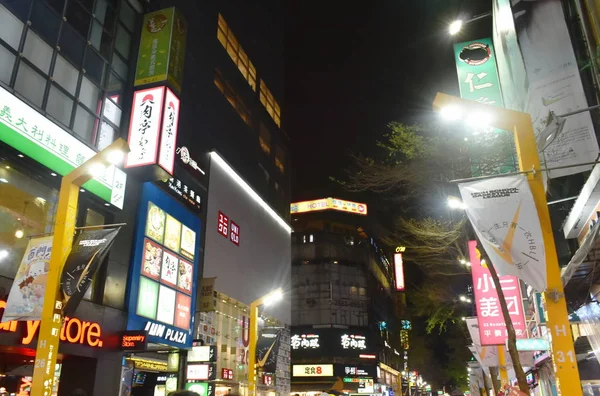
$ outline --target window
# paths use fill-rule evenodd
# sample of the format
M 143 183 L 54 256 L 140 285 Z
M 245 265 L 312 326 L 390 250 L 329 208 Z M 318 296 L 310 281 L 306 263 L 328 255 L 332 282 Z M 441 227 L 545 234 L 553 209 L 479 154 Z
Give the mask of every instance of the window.
M 277 126 L 280 127 L 280 118 L 281 118 L 279 105 L 268 88 L 265 82 L 261 78 L 260 83 L 260 94 L 259 92 L 260 101 L 267 111 Z
M 313 243 L 314 242 L 314 238 L 313 234 L 310 234 L 309 237 L 309 243 Z
M 218 22 L 217 37 L 219 41 L 225 49 L 234 63 L 235 63 L 241 73 L 253 90 L 256 91 L 256 69 L 244 51 L 232 32 L 221 14 L 218 14 Z
M 283 149 L 278 145 L 276 145 L 275 165 L 279 170 L 283 174 L 285 169 L 284 163 L 285 165 L 285 155 Z
M 350 294 L 352 295 L 356 295 L 358 291 L 358 288 L 355 286 L 351 286 L 350 289 Z
M 261 121 L 260 125 L 259 138 L 259 144 L 262 150 L 268 155 L 270 154 L 271 150 L 271 138 L 270 133 L 264 124 Z
M 259 167 L 261 171 L 261 172 L 263 175 L 267 184 L 269 183 L 270 177 L 270 176 L 267 170 L 260 164 L 259 163 Z
M 223 77 L 218 69 L 215 70 L 214 83 L 215 85 L 221 92 L 229 102 L 239 115 L 248 125 L 252 124 L 251 116 L 250 112 L 244 103 L 239 95 L 235 92 L 233 88 Z

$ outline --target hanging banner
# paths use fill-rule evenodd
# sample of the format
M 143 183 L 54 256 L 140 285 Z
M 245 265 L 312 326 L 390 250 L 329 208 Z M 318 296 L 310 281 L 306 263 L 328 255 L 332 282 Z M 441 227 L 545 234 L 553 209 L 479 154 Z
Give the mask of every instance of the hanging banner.
M 216 276 L 211 278 L 202 278 L 200 282 L 200 297 L 198 301 L 199 305 L 197 312 L 211 312 L 215 310 L 214 294 L 215 288 Z
M 504 345 L 508 337 L 505 321 L 496 289 L 488 268 L 481 263 L 476 241 L 468 241 L 474 293 L 477 311 L 480 345 Z M 500 282 L 510 316 L 517 338 L 527 338 L 526 325 L 519 282 L 515 276 L 501 276 Z
M 476 233 L 499 275 L 513 275 L 524 281 L 538 291 L 543 292 L 546 287 L 545 253 L 542 232 L 535 204 L 526 176 L 521 174 L 512 176 L 500 177 L 459 184 L 460 194 L 465 205 L 467 214 Z
M 67 258 L 61 276 L 61 288 L 65 297 L 63 312 L 64 316 L 72 316 L 92 282 L 94 276 L 104 260 L 114 241 L 120 229 L 120 228 L 104 229 L 84 230 L 79 233 Z
M 30 239 L 10 290 L 5 309 L 0 321 L 2 323 L 13 321 L 32 321 L 41 319 L 42 310 L 49 266 L 53 236 Z

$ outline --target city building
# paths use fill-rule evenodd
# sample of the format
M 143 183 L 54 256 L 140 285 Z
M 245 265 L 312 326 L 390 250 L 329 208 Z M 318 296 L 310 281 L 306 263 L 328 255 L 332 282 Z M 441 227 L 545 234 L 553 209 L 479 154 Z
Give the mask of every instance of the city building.
M 346 201 L 335 198 L 326 198 L 313 201 L 293 203 L 291 207 L 294 230 L 292 237 L 292 277 L 293 281 L 291 342 L 292 348 L 292 393 L 326 392 L 332 390 L 354 393 L 386 393 L 396 382 L 402 359 L 400 344 L 400 322 L 395 315 L 395 285 L 394 270 L 387 255 L 368 234 L 369 225 L 366 204 Z

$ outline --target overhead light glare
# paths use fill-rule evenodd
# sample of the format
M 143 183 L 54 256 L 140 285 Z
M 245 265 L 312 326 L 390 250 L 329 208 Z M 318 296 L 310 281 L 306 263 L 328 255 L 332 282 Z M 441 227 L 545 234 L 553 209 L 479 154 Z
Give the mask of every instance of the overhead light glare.
M 463 111 L 462 110 L 459 106 L 453 105 L 448 105 L 450 106 L 443 107 L 440 111 L 441 116 L 444 120 L 451 121 L 455 121 L 461 119 L 463 115 Z
M 463 21 L 461 20 L 454 20 L 449 26 L 449 34 L 452 35 L 456 35 L 461 30 L 463 25 Z

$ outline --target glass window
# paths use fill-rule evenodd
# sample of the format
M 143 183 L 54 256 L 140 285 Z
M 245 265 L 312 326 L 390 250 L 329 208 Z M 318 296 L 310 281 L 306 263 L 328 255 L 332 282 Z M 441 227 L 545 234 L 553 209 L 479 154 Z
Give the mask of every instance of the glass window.
M 276 167 L 280 170 L 280 172 L 284 173 L 285 167 L 285 155 L 283 149 L 278 145 L 276 145 L 275 162 Z
M 0 5 L 0 38 L 2 39 L 9 45 L 16 50 L 18 49 L 21 37 L 24 24 L 15 16 L 8 10 L 2 5 Z
M 256 91 L 256 71 L 252 63 L 229 27 L 221 14 L 219 14 L 218 19 L 217 38 L 229 55 L 233 62 L 237 65 L 240 72 L 254 91 Z
M 270 154 L 271 150 L 271 137 L 269 132 L 265 125 L 261 122 L 260 124 L 259 139 L 259 144 L 261 148 L 266 154 Z
M 23 50 L 23 55 L 42 71 L 47 74 L 49 73 L 50 64 L 53 52 L 53 49 L 47 44 L 36 34 L 32 30 L 28 30 Z
M 101 103 L 101 97 L 102 93 L 100 89 L 95 85 L 85 76 L 83 76 L 80 89 L 79 98 L 80 102 L 87 106 L 91 110 L 99 114 L 99 107 Z
M 7 8 L 22 21 L 27 21 L 28 17 L 32 0 L 19 0 L 17 1 L 3 1 Z
M 108 98 L 106 98 L 104 102 L 104 108 L 103 113 L 104 117 L 115 125 L 119 126 L 121 118 L 121 110 L 113 101 Z
M 61 85 L 66 90 L 73 95 L 75 95 L 78 81 L 79 71 L 74 67 L 65 59 L 62 56 L 58 55 L 57 56 L 55 64 L 53 74 L 54 81 Z
M 60 15 L 64 14 L 63 13 L 65 2 L 65 0 L 46 0 L 47 3 Z
M 105 0 L 97 0 L 94 13 L 96 18 L 104 25 L 104 28 L 110 32 L 113 32 L 114 26 L 116 19 L 116 14 L 112 7 L 107 4 L 109 3 Z
M 73 100 L 66 95 L 62 92 L 55 86 L 51 85 L 50 91 L 48 99 L 46 106 L 46 111 L 52 116 L 64 125 L 68 127 L 70 123 L 73 105 Z
M 84 65 L 87 75 L 95 82 L 99 85 L 102 85 L 105 68 L 105 63 L 100 56 L 88 47 L 85 58 Z
M 97 118 L 95 117 L 81 106 L 78 106 L 73 126 L 73 129 L 77 135 L 79 135 L 84 141 L 92 143 L 92 139 L 97 123 Z
M 41 107 L 46 84 L 46 79 L 41 75 L 35 71 L 25 63 L 21 62 L 19 67 L 15 84 L 15 90 L 25 97 L 35 105 Z
M 61 34 L 59 41 L 60 50 L 62 54 L 78 67 L 81 67 L 84 49 L 85 47 L 85 40 L 75 30 L 75 29 L 68 24 L 63 24 Z
M 19 265 L 29 240 L 30 236 L 52 232 L 57 200 L 57 191 L 37 181 L 30 175 L 17 169 L 13 163 L 0 161 L 0 223 L 2 227 L 0 234 L 0 275 L 11 279 L 15 277 Z M 30 291 L 35 294 L 35 289 Z
M 117 55 L 114 55 L 112 61 L 112 67 L 122 79 L 127 79 L 128 72 L 128 68 L 125 62 Z
M 34 3 L 30 19 L 31 25 L 36 32 L 38 32 L 41 37 L 54 47 L 57 40 L 60 23 L 60 17 L 43 2 L 39 0 Z
M 84 8 L 81 4 L 76 1 L 69 1 L 66 9 L 65 16 L 68 23 L 73 26 L 78 33 L 84 37 L 88 37 L 89 26 L 91 22 L 91 14 L 87 11 Z
M 261 103 L 265 108 L 277 126 L 280 127 L 280 109 L 279 105 L 268 88 L 265 82 L 261 78 L 260 83 L 259 97 Z
M 87 10 L 92 11 L 93 3 L 94 5 L 94 0 L 76 0 L 79 1 Z M 73 2 L 75 0 L 70 0 L 70 2 Z
M 134 10 L 128 3 L 126 0 L 122 0 L 120 8 L 120 20 L 128 27 L 130 31 L 133 31 L 135 27 L 136 12 Z
M 111 72 L 109 76 L 108 82 L 106 88 L 106 90 L 112 94 L 119 93 L 117 92 L 122 92 L 123 88 L 123 83 L 115 74 Z
M 131 48 L 131 36 L 120 23 L 117 28 L 116 38 L 115 43 L 115 47 L 117 50 L 125 59 L 129 59 Z
M 12 74 L 14 64 L 16 57 L 11 53 L 3 46 L 0 45 L 0 80 L 9 85 Z
M 110 58 L 111 47 L 112 43 L 112 36 L 106 32 L 98 22 L 94 21 L 92 25 L 92 29 L 90 35 L 90 42 L 106 59 Z
M 102 150 L 112 143 L 115 139 L 116 133 L 115 129 L 106 122 L 103 121 L 98 135 L 97 142 L 97 146 L 98 150 Z

